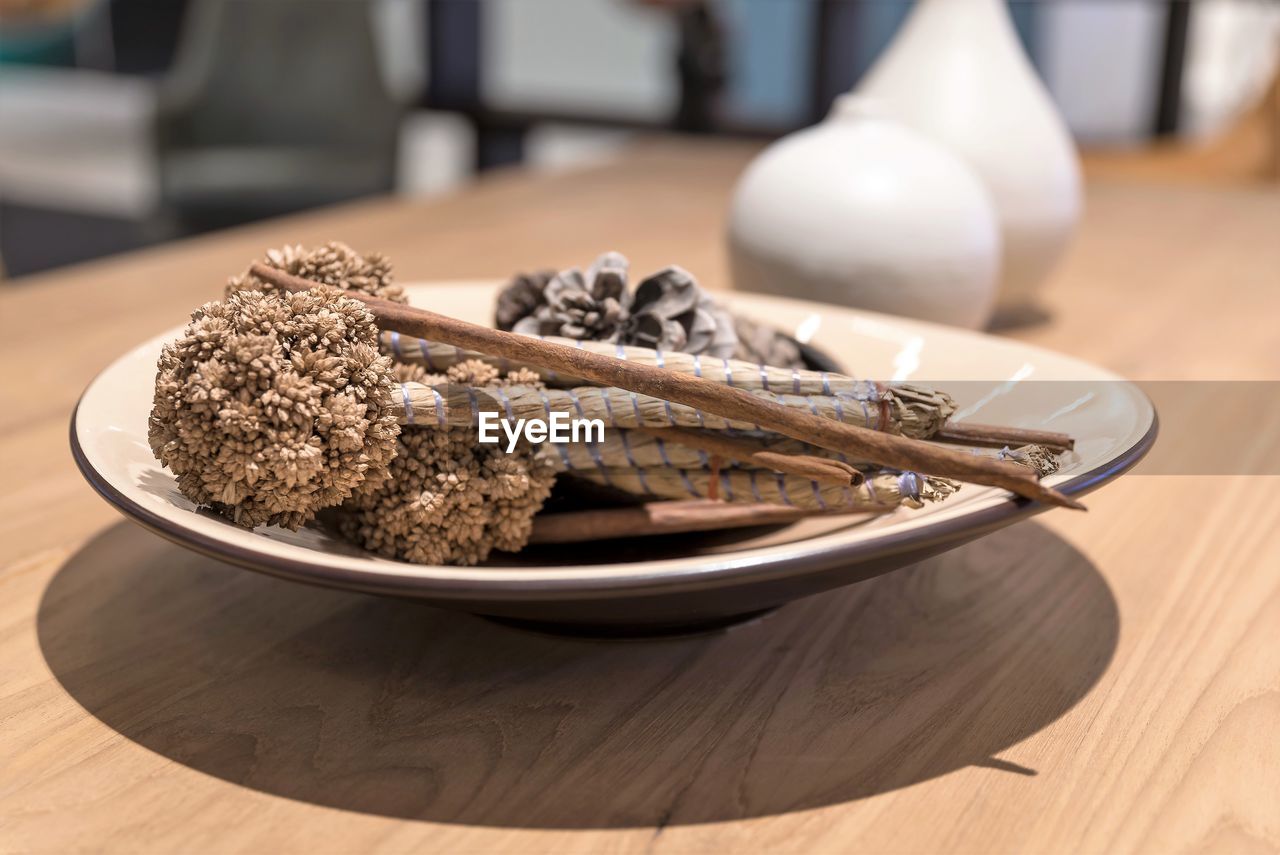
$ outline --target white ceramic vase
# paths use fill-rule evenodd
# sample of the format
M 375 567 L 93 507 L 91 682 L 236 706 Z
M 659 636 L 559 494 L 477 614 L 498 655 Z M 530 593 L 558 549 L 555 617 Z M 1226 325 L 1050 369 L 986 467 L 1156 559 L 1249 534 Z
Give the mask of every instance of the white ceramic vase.
M 934 138 L 964 158 L 986 183 L 998 211 L 1004 248 L 999 299 L 1000 309 L 1025 309 L 1063 251 L 1079 217 L 1081 202 L 1080 173 L 1072 138 L 1020 44 L 1004 0 L 918 0 L 901 30 L 855 91 L 872 98 L 889 115 Z
M 824 122 L 775 142 L 752 162 L 738 183 L 730 214 L 729 243 L 732 278 L 737 288 L 841 304 L 972 328 L 985 325 L 993 312 L 1000 254 L 999 230 L 994 208 L 980 179 L 962 160 L 921 134 L 878 114 L 874 104 L 856 96 L 843 96 Z

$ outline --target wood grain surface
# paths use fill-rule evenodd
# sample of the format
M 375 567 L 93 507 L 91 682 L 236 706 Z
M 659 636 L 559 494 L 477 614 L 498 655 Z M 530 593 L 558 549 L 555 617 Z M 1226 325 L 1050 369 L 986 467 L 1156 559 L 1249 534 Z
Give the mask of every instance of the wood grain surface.
M 1090 497 L 1090 513 L 1054 512 L 888 577 L 794 604 L 758 622 L 706 637 L 639 643 L 590 642 L 533 635 L 419 605 L 292 585 L 195 556 L 122 521 L 76 474 L 66 444 L 73 401 L 96 371 L 138 341 L 176 323 L 267 246 L 338 238 L 392 255 L 402 279 L 498 277 L 523 267 L 581 265 L 608 247 L 626 252 L 640 271 L 679 261 L 715 288 L 727 284 L 721 238 L 729 188 L 753 150 L 731 144 L 652 141 L 615 163 L 572 174 L 502 174 L 441 202 L 382 200 L 260 225 L 4 285 L 0 292 L 0 455 L 0 851 L 221 852 L 505 851 L 520 852 L 1275 852 L 1280 847 L 1280 491 L 1276 477 L 1132 474 Z M 1280 195 L 1273 189 L 1182 188 L 1093 182 L 1080 236 L 1046 293 L 1046 315 L 1007 334 L 1079 355 L 1137 379 L 1280 380 Z

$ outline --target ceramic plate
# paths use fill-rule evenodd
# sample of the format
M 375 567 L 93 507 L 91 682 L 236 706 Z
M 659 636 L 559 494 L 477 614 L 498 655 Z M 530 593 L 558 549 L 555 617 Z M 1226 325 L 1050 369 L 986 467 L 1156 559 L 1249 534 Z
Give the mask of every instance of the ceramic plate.
M 873 518 L 825 518 L 776 529 L 533 549 L 477 567 L 420 566 L 373 557 L 316 529 L 247 531 L 200 511 L 178 493 L 173 476 L 156 462 L 147 443 L 147 427 L 156 361 L 163 343 L 179 335 L 177 328 L 126 353 L 94 380 L 82 396 L 72 420 L 71 443 L 79 467 L 97 491 L 130 518 L 181 545 L 242 566 L 299 581 L 370 592 L 420 598 L 438 605 L 514 620 L 606 631 L 657 631 L 733 620 L 800 597 L 874 576 L 914 562 L 1045 510 L 999 489 L 968 485 L 943 503 Z M 1073 496 L 1092 490 L 1136 463 L 1154 442 L 1157 414 L 1141 390 L 1102 369 L 1073 358 L 1001 338 L 855 310 L 779 298 L 734 293 L 728 297 L 737 312 L 778 326 L 824 349 L 858 377 L 931 383 L 954 394 L 964 419 L 1064 431 L 1077 438 L 1076 448 L 1047 482 Z M 489 323 L 497 283 L 452 283 L 410 286 L 413 303 L 479 323 Z

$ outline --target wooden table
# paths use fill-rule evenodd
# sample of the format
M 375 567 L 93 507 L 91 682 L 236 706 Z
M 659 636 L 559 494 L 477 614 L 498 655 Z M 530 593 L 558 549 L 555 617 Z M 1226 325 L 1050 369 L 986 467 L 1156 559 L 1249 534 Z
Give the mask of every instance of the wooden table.
M 1206 476 L 1131 475 L 1092 496 L 1090 514 L 1054 512 L 895 575 L 789 606 L 765 620 L 714 636 L 647 643 L 599 643 L 530 635 L 423 606 L 292 585 L 194 556 L 123 521 L 75 473 L 65 441 L 70 407 L 93 373 L 137 341 L 176 323 L 267 246 L 336 238 L 391 254 L 403 279 L 501 276 L 521 267 L 581 264 L 606 247 L 626 251 L 640 270 L 679 261 L 715 287 L 726 283 L 721 237 L 728 190 L 751 150 L 722 144 L 650 144 L 618 163 L 571 175 L 500 175 L 444 202 L 378 201 L 191 241 L 5 286 L 0 301 L 3 396 L 0 427 L 0 851 L 535 851 L 1254 852 L 1280 849 L 1280 490 L 1275 479 L 1236 477 L 1211 496 Z M 1015 334 L 1144 379 L 1280 379 L 1280 196 L 1276 192 L 1093 184 L 1079 240 L 1045 296 L 1052 320 Z

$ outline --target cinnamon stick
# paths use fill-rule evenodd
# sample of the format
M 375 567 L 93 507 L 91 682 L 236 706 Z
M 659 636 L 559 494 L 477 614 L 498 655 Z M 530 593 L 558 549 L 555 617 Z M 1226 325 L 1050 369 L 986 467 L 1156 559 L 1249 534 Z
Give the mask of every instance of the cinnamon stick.
M 668 428 L 640 428 L 641 432 L 703 452 L 747 464 L 751 466 L 804 477 L 819 483 L 846 487 L 862 484 L 864 475 L 853 466 L 838 460 L 810 455 L 788 454 L 771 451 L 760 442 L 710 431 L 700 431 L 684 428 L 672 427 Z
M 737 388 L 715 384 L 698 377 L 678 374 L 655 366 L 635 364 L 582 350 L 473 324 L 431 312 L 347 291 L 345 295 L 366 303 L 382 327 L 546 368 L 601 383 L 699 408 L 722 417 L 754 422 L 763 428 L 860 459 L 895 468 L 1007 489 L 1026 498 L 1058 506 L 1085 509 L 1079 502 L 1044 485 L 1028 468 L 902 437 L 829 420 L 769 401 Z M 250 268 L 253 276 L 289 291 L 310 290 L 323 285 L 256 263 Z
M 760 526 L 789 524 L 807 517 L 831 515 L 835 513 L 764 504 L 729 504 L 705 499 L 682 501 L 657 501 L 629 507 L 538 515 L 535 519 L 529 544 L 560 544 Z M 843 511 L 847 514 L 868 513 Z
M 1057 451 L 1066 451 L 1074 449 L 1074 439 L 1068 434 L 1050 431 L 963 422 L 947 422 L 930 438 L 936 441 L 951 442 L 974 446 L 1000 447 L 1004 446 L 1017 447 L 1028 445 L 1041 445 Z

